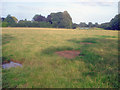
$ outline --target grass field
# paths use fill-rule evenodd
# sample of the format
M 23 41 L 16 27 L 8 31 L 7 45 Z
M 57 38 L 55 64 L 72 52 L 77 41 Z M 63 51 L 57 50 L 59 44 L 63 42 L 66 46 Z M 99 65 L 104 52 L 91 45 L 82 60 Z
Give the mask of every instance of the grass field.
M 16 88 L 69 88 L 99 88 L 118 87 L 118 35 L 118 31 L 102 30 L 80 30 L 66 29 L 34 28 L 3 28 L 2 31 L 2 43 L 3 57 L 7 60 L 14 59 L 14 60 L 22 62 L 23 67 L 19 67 L 7 69 L 3 69 L 3 88 L 9 88 L 7 87 Z M 77 56 L 76 58 L 72 59 L 68 59 L 55 54 L 56 51 L 62 51 L 65 50 L 78 50 L 82 53 L 79 54 L 84 54 L 84 56 Z M 94 44 L 83 45 L 85 44 L 80 44 L 80 42 L 90 42 Z

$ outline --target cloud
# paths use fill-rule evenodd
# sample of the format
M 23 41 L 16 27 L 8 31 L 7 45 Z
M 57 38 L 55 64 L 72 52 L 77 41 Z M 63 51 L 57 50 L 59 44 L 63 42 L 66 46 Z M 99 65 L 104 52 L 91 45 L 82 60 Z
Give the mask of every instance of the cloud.
M 115 3 L 114 5 L 107 7 L 109 6 L 104 6 L 104 7 L 100 5 L 95 5 L 95 6 L 89 3 L 84 3 L 87 5 L 79 5 L 79 3 L 75 4 L 77 3 L 72 3 L 74 4 L 69 4 L 73 7 L 75 8 L 68 8 L 68 10 L 70 13 L 73 19 L 73 22 L 79 23 L 80 22 L 89 22 L 89 21 L 93 22 L 97 22 L 101 23 L 105 22 L 109 22 L 111 19 L 112 18 L 117 14 L 117 7 Z
M 113 6 L 117 3 L 115 2 L 75 2 L 70 4 L 78 4 L 84 6 Z
M 2 2 L 118 2 L 120 0 L 2 0 Z

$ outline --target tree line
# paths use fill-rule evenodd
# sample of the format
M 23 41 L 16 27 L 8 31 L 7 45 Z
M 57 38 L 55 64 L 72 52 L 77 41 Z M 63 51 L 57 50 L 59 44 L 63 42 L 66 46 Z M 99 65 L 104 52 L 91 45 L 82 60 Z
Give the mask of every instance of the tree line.
M 24 19 L 26 20 L 19 20 L 18 22 L 18 19 L 16 17 L 9 15 L 5 18 L 1 18 L 2 23 L 2 27 L 47 27 L 62 28 L 72 28 L 72 19 L 68 12 L 66 11 L 63 12 L 53 13 L 51 13 L 51 14 L 47 16 L 47 18 L 41 15 L 38 15 L 38 14 L 33 17 L 31 21 Z
M 14 16 L 9 15 L 5 18 L 1 17 L 3 18 L 0 18 L 1 23 L 0 21 L 1 25 L 2 23 L 2 27 L 40 27 L 55 28 L 72 28 L 74 29 L 80 27 L 85 27 L 83 28 L 87 27 L 90 28 L 94 27 L 107 29 L 112 30 L 120 30 L 120 14 L 116 15 L 110 22 L 99 24 L 97 22 L 94 24 L 91 22 L 90 21 L 87 25 L 85 22 L 81 22 L 78 24 L 72 22 L 72 18 L 71 17 L 67 11 L 62 12 L 52 13 L 46 17 L 38 14 L 33 17 L 31 21 L 26 19 L 25 20 L 21 20 L 17 21 L 19 20 Z
M 91 22 L 90 21 L 87 25 L 85 22 L 81 22 L 80 24 L 75 24 L 74 22 L 73 27 L 73 28 L 80 27 L 89 27 L 89 28 L 93 27 L 102 28 L 108 30 L 120 30 L 120 14 L 117 15 L 113 18 L 109 21 L 111 22 L 108 22 L 100 24 L 96 23 L 94 24 Z

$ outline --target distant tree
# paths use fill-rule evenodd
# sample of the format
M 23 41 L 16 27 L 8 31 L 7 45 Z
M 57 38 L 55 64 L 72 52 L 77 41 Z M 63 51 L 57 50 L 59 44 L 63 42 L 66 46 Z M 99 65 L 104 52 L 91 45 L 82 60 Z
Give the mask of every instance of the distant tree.
M 10 15 L 9 15 L 5 18 L 4 22 L 7 22 L 8 24 L 8 26 L 15 26 L 16 22 L 15 17 Z
M 49 15 L 48 14 L 46 21 L 50 23 L 51 25 L 52 23 L 52 17 Z
M 40 27 L 40 23 L 36 21 L 32 21 L 34 22 L 31 22 L 31 27 Z
M 38 15 L 36 15 L 33 17 L 33 21 L 37 21 L 40 22 L 44 21 L 45 23 L 46 19 L 44 16 L 40 15 L 36 14 Z
M 6 22 L 2 22 L 2 27 L 8 27 L 8 23 Z
M 48 23 L 50 22 L 45 22 L 41 21 L 43 22 L 33 21 L 27 21 L 26 19 L 24 20 L 20 20 L 16 25 L 16 27 L 52 27 L 52 24 Z
M 113 19 L 112 18 L 110 22 L 104 23 L 101 24 L 100 27 L 101 28 L 112 30 L 120 30 L 120 14 L 116 15 Z
M 66 25 L 65 28 L 72 28 L 72 19 L 68 12 L 66 11 L 63 12 L 63 16 L 64 20 L 63 18 L 63 23 Z
M 79 27 L 79 25 L 75 23 L 73 23 L 72 26 L 73 29 L 77 29 L 75 28 Z
M 89 22 L 88 24 L 88 28 L 89 26 L 90 28 L 94 26 L 93 25 L 92 22 Z
M 87 27 L 87 24 L 84 22 L 80 22 L 79 26 L 82 27 Z
M 48 22 L 39 22 L 41 28 L 42 27 L 49 27 L 47 28 L 52 27 L 53 27 L 52 24 L 51 24 Z
M 2 19 L 0 17 L 0 28 L 2 25 Z
M 16 17 L 12 16 L 12 17 L 14 20 L 16 24 L 18 21 L 18 19 Z
M 94 27 L 99 27 L 99 24 L 96 22 L 94 25 Z
M 111 20 L 109 24 L 110 24 L 112 30 L 120 30 L 120 14 L 117 15 Z
M 2 17 L 2 19 L 0 16 L 0 28 L 2 26 L 3 27 L 7 27 L 8 25 L 8 23 L 3 21 L 6 19 Z
M 2 17 L 3 18 L 0 18 L 2 22 L 6 19 Z
M 51 12 L 50 16 L 47 16 L 50 18 L 47 20 L 50 20 L 48 21 L 52 23 L 54 27 L 63 28 L 72 28 L 72 19 L 67 11 L 63 11 L 65 12 L 52 13 Z
M 26 19 L 24 20 L 20 20 L 16 26 L 19 27 L 32 27 L 32 25 L 31 21 L 27 21 Z
M 107 23 L 103 23 L 98 27 L 106 29 L 111 29 L 111 27 L 108 21 Z
M 64 25 L 62 25 L 62 21 L 63 17 L 62 12 L 57 12 L 59 13 L 51 13 L 49 17 L 50 17 L 50 21 L 52 22 L 53 26 L 58 28 L 58 27 L 62 28 L 63 27 L 64 29 Z M 61 24 L 61 25 L 60 26 L 60 24 Z

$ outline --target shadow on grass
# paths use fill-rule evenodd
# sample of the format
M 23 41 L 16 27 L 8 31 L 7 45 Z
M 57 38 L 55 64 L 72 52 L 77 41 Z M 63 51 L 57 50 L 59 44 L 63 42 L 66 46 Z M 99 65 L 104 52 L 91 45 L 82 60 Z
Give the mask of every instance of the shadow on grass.
M 50 47 L 43 50 L 42 53 L 43 54 L 51 55 L 57 51 L 69 50 L 73 50 L 73 48 L 71 47 L 64 46 L 62 47 Z
M 11 35 L 7 34 L 6 34 L 2 36 L 2 43 L 3 45 L 9 43 L 10 41 L 15 39 L 16 38 Z
M 95 35 L 96 37 L 101 38 L 119 38 L 116 36 L 112 36 L 100 35 Z
M 82 40 L 72 39 L 68 40 L 68 41 L 79 44 L 82 43 L 94 43 L 92 44 L 97 43 L 97 38 L 89 38 L 85 39 L 83 38 Z

